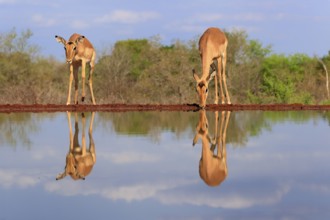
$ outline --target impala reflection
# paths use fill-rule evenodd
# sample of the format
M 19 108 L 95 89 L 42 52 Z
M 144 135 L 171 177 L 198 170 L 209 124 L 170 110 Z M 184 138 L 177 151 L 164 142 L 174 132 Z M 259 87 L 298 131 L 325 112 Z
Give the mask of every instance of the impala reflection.
M 66 156 L 66 163 L 65 167 L 64 172 L 59 174 L 56 178 L 56 180 L 62 179 L 69 174 L 74 181 L 80 179 L 85 180 L 85 177 L 90 174 L 96 161 L 95 146 L 92 133 L 93 128 L 93 124 L 95 113 L 94 111 L 91 115 L 88 132 L 89 140 L 89 149 L 86 148 L 86 139 L 85 135 L 86 125 L 86 118 L 84 113 L 81 113 L 82 134 L 81 141 L 81 146 L 79 143 L 79 117 L 77 112 L 74 113 L 75 122 L 74 125 L 74 136 L 72 132 L 71 119 L 71 113 L 67 111 L 67 116 L 69 128 L 69 133 L 70 139 L 69 150 Z
M 215 119 L 214 128 L 214 134 L 212 139 L 209 133 L 209 127 L 207 115 L 205 109 L 199 111 L 199 121 L 196 127 L 196 133 L 193 140 L 193 145 L 194 147 L 200 137 L 202 144 L 202 149 L 201 158 L 199 164 L 199 173 L 202 180 L 209 186 L 217 186 L 221 184 L 226 178 L 228 174 L 227 164 L 226 143 L 226 138 L 227 128 L 230 116 L 230 111 L 223 111 L 220 113 L 221 117 L 221 120 L 219 120 L 219 115 L 218 111 L 214 112 L 214 121 Z

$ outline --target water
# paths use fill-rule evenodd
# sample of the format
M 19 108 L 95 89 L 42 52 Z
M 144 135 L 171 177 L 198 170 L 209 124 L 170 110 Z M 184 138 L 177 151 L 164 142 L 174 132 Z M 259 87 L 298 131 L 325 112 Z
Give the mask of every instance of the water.
M 330 189 L 330 126 L 330 112 L 279 112 L 243 111 L 242 112 L 218 113 L 219 121 L 215 120 L 216 112 L 167 112 L 85 113 L 54 113 L 36 114 L 32 113 L 0 114 L 0 219 L 165 219 L 329 219 Z M 69 166 L 74 160 L 66 159 L 71 145 L 73 154 L 78 155 L 77 140 L 80 146 L 86 145 L 85 167 L 81 162 L 70 174 Z M 215 156 L 211 155 L 210 147 L 214 148 Z M 69 172 L 65 173 L 66 160 Z

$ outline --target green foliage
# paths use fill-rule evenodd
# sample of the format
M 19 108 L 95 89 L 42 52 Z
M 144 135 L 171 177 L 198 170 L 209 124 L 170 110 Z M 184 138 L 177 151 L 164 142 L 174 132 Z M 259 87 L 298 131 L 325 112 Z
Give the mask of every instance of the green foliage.
M 62 97 L 57 94 L 61 93 L 57 88 L 57 86 L 52 86 L 54 80 L 62 66 L 58 64 L 55 60 L 50 58 L 48 59 L 37 57 L 38 46 L 31 45 L 27 42 L 33 33 L 29 30 L 21 33 L 19 36 L 14 29 L 12 31 L 6 34 L 0 34 L 0 93 L 2 94 L 0 97 L 0 103 L 20 103 L 22 104 L 59 102 L 59 97 Z
M 148 40 L 146 39 L 143 39 L 139 40 L 133 40 L 119 41 L 115 44 L 114 49 L 114 51 L 124 51 L 129 55 L 127 59 L 131 60 L 130 72 L 129 74 L 136 79 L 152 64 L 150 58 L 153 58 L 150 56 L 152 53 L 152 49 L 150 44 Z
M 201 73 L 201 62 L 198 47 L 198 39 L 193 39 L 187 42 L 177 40 L 169 45 L 161 45 L 158 35 L 149 39 L 134 39 L 118 41 L 109 49 L 105 49 L 97 55 L 98 59 L 95 68 L 95 74 L 93 78 L 94 92 L 98 103 L 158 103 L 162 104 L 187 103 L 197 102 L 195 90 L 195 82 L 190 71 L 194 68 Z M 326 80 L 324 68 L 316 58 L 301 54 L 285 55 L 272 53 L 271 46 L 264 46 L 258 40 L 250 39 L 244 30 L 234 30 L 230 32 L 225 32 L 228 40 L 226 72 L 229 92 L 233 103 L 303 103 L 307 104 L 320 103 L 327 103 Z M 7 33 L 0 34 L 0 103 L 65 103 L 69 75 L 67 65 L 50 57 L 46 58 L 38 56 L 38 46 L 29 44 L 29 40 L 33 35 L 29 29 L 18 34 L 14 29 Z M 210 84 L 208 103 L 213 103 L 214 95 L 214 80 Z M 326 67 L 330 68 L 330 54 L 321 58 Z
M 100 88 L 97 92 L 99 97 L 106 97 L 111 99 L 102 99 L 101 102 L 148 103 L 177 103 L 188 102 L 193 100 L 194 91 L 191 83 L 193 78 L 191 72 L 196 55 L 200 60 L 198 52 L 192 49 L 192 46 L 179 41 L 174 42 L 172 45 L 166 46 L 160 45 L 160 43 L 154 40 L 142 39 L 144 40 L 130 40 L 117 42 L 110 52 L 105 51 L 97 64 L 96 72 L 97 76 L 97 82 Z
M 21 53 L 25 53 L 31 55 L 33 55 L 37 53 L 39 49 L 38 50 L 38 46 L 28 44 L 28 39 L 33 35 L 32 31 L 28 29 L 24 31 L 19 35 L 17 33 L 15 29 L 15 28 L 8 33 L 4 34 L 0 34 L 0 53 L 6 54 L 17 53 L 17 52 Z
M 312 95 L 309 91 L 303 90 L 298 86 L 301 84 L 305 84 L 305 80 L 310 80 L 310 76 L 307 71 L 309 65 L 314 65 L 313 60 L 305 55 L 303 54 L 297 54 L 290 56 L 279 55 L 273 54 L 265 59 L 262 66 L 261 73 L 261 89 L 259 94 L 261 97 L 265 97 L 264 101 L 268 102 L 283 103 L 301 103 L 308 104 L 312 103 L 313 99 Z
M 288 103 L 289 99 L 294 92 L 294 85 L 292 80 L 292 76 L 290 72 L 287 68 L 289 64 L 289 62 L 287 58 L 281 55 L 272 55 L 264 61 L 262 71 L 261 69 L 262 77 L 262 86 L 261 88 L 263 93 L 274 98 L 274 102 L 284 103 Z
M 271 52 L 271 46 L 263 47 L 259 41 L 255 40 L 248 40 L 246 31 L 239 30 L 235 30 L 230 33 L 226 33 L 228 39 L 227 58 L 228 56 L 227 63 L 229 91 L 232 97 L 232 101 L 238 103 L 255 103 L 259 98 L 258 92 L 260 91 L 260 72 L 262 68 L 262 64 L 264 60 Z M 258 103 L 263 101 L 259 100 Z

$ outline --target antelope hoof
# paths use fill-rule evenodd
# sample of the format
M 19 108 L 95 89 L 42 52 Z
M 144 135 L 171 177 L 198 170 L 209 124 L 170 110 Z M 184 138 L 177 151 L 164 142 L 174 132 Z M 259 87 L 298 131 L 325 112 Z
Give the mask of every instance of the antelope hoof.
M 85 97 L 83 96 L 81 100 L 83 103 L 85 98 Z

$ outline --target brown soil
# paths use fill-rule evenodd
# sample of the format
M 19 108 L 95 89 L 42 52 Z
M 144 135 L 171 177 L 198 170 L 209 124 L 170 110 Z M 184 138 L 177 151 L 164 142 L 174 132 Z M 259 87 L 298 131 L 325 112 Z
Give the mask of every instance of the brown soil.
M 39 104 L 31 105 L 8 104 L 6 105 L 0 105 L 0 113 L 21 112 L 55 112 L 76 111 L 80 112 L 87 111 L 118 112 L 131 111 L 195 111 L 199 110 L 198 104 L 179 104 L 169 105 L 147 104 L 113 104 L 91 105 L 61 105 L 49 104 L 43 105 Z M 244 111 L 251 110 L 274 111 L 288 111 L 292 110 L 296 111 L 307 110 L 330 110 L 330 105 L 314 105 L 292 104 L 261 104 L 263 105 L 255 104 L 250 105 L 244 104 L 234 104 L 226 105 L 228 104 L 220 105 L 211 104 L 206 106 L 206 110 L 215 111 Z

